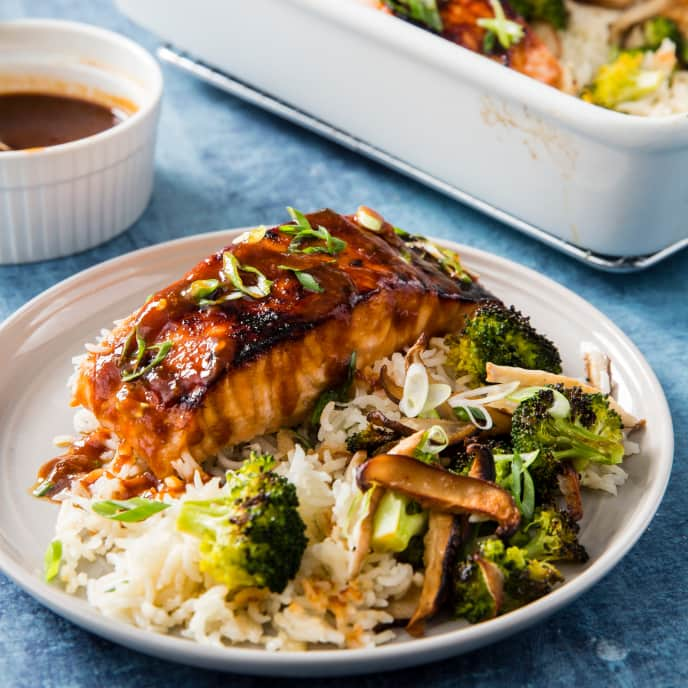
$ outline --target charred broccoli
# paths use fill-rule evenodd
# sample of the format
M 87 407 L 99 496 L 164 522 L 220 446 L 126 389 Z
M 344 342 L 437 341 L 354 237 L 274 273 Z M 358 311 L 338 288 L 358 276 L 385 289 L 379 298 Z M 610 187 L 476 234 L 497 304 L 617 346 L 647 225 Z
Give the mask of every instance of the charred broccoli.
M 453 616 L 475 623 L 522 606 L 550 592 L 555 585 L 563 580 L 561 573 L 550 563 L 529 558 L 525 551 L 515 546 L 506 547 L 499 538 L 492 536 L 478 541 L 476 550 L 455 567 L 453 582 Z M 497 575 L 490 575 L 491 570 Z
M 528 558 L 544 561 L 559 561 L 563 560 L 583 563 L 587 561 L 589 557 L 585 549 L 578 541 L 578 526 L 568 513 L 550 507 L 536 509 L 532 521 L 522 526 L 510 539 L 510 544 L 521 548 Z
M 423 534 L 417 534 L 410 539 L 407 548 L 397 554 L 396 559 L 401 562 L 410 564 L 414 570 L 423 569 L 424 567 L 424 539 Z
M 505 571 L 504 588 L 504 600 L 501 612 L 511 611 L 542 597 L 552 591 L 555 585 L 563 581 L 564 577 L 557 568 L 548 562 L 535 559 L 529 559 L 523 550 L 516 547 L 508 547 L 505 551 L 503 567 Z
M 568 22 L 568 12 L 563 0 L 510 0 L 509 5 L 520 15 L 527 21 L 539 20 L 544 21 L 549 23 L 557 29 L 565 29 Z
M 620 416 L 610 408 L 606 397 L 601 394 L 586 394 L 579 388 L 565 388 L 560 385 L 540 388 L 535 388 L 532 395 L 519 403 L 512 417 L 512 439 L 514 450 L 522 453 L 540 450 L 541 458 L 547 461 L 571 460 L 575 468 L 580 471 L 590 462 L 616 464 L 622 461 L 624 454 L 622 424 Z
M 382 447 L 395 439 L 397 435 L 391 430 L 370 424 L 365 429 L 349 436 L 346 441 L 347 450 L 353 453 L 360 451 L 364 451 L 369 455 L 377 453 Z
M 483 566 L 474 557 L 460 562 L 455 568 L 453 591 L 453 614 L 455 618 L 464 618 L 471 623 L 475 623 L 495 617 L 499 612 L 498 602 L 489 586 Z
M 508 309 L 500 304 L 492 302 L 479 307 L 467 320 L 461 333 L 457 336 L 449 336 L 446 341 L 450 348 L 447 358 L 448 365 L 458 374 L 466 373 L 472 375 L 481 382 L 485 381 L 485 369 L 487 361 L 497 364 L 549 371 L 553 373 L 561 373 L 561 358 L 555 346 L 547 337 L 538 333 L 531 325 L 528 318 L 512 307 Z
M 307 542 L 304 524 L 298 512 L 298 501 L 295 488 L 287 479 L 272 472 L 274 460 L 270 455 L 252 455 L 240 469 L 228 473 L 223 497 L 202 501 L 186 501 L 182 503 L 176 526 L 179 531 L 190 534 L 200 539 L 200 569 L 227 586 L 230 591 L 249 586 L 266 587 L 275 592 L 281 592 L 298 570 Z

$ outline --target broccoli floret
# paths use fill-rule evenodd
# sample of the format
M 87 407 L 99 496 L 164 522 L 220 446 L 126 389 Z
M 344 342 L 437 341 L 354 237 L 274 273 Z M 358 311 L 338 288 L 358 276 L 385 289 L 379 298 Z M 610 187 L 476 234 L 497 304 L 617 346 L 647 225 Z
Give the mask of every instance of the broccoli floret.
M 510 544 L 521 548 L 528 558 L 544 561 L 558 561 L 562 560 L 583 563 L 587 561 L 589 557 L 585 549 L 578 541 L 578 524 L 572 519 L 568 513 L 551 508 L 537 508 L 531 522 L 521 527 L 510 539 Z
M 539 505 L 549 505 L 554 504 L 561 494 L 559 483 L 559 478 L 562 473 L 562 461 L 558 458 L 554 452 L 546 450 L 540 450 L 539 454 L 529 469 L 535 486 L 535 503 Z
M 271 470 L 275 462 L 270 455 L 252 455 L 240 469 L 228 473 L 223 496 L 212 500 L 183 502 L 176 524 L 177 530 L 200 538 L 200 569 L 227 586 L 230 591 L 249 586 L 266 587 L 275 592 L 281 592 L 297 572 L 306 546 L 305 525 L 298 512 L 298 501 L 294 485 Z
M 443 29 L 443 23 L 438 9 L 436 0 L 383 0 L 384 4 L 396 15 L 413 22 L 421 25 L 435 32 L 440 33 Z
M 396 438 L 396 434 L 391 430 L 369 424 L 366 429 L 353 434 L 347 438 L 346 442 L 347 450 L 353 453 L 357 451 L 364 451 L 369 455 L 377 453 L 380 448 L 392 441 Z
M 549 562 L 527 558 L 523 550 L 516 547 L 508 547 L 505 552 L 503 566 L 505 572 L 503 612 L 511 611 L 542 597 L 550 592 L 555 585 L 565 580 L 558 569 Z
M 478 540 L 476 551 L 466 559 L 458 563 L 454 570 L 453 585 L 453 611 L 455 616 L 465 618 L 472 624 L 493 617 L 497 614 L 513 610 L 549 593 L 555 585 L 563 580 L 561 573 L 550 563 L 529 558 L 526 551 L 514 546 L 506 547 L 499 538 L 492 536 Z M 500 606 L 492 593 L 483 568 L 480 563 L 481 559 L 497 567 L 502 577 L 503 597 Z
M 557 29 L 562 29 L 566 28 L 568 21 L 568 12 L 563 0 L 510 0 L 509 5 L 520 15 L 528 21 L 541 20 L 549 23 Z
M 531 396 L 520 403 L 512 415 L 512 439 L 514 450 L 523 453 L 540 449 L 543 461 L 558 461 L 571 460 L 577 470 L 583 470 L 588 463 L 616 464 L 622 461 L 624 454 L 622 423 L 618 414 L 610 408 L 606 397 L 601 394 L 586 394 L 579 388 L 564 388 L 560 386 L 550 386 L 537 389 Z M 540 455 L 534 466 L 541 460 Z
M 458 374 L 472 374 L 478 381 L 485 382 L 485 363 L 514 366 L 557 373 L 561 373 L 561 361 L 559 353 L 554 344 L 546 337 L 538 333 L 531 325 L 528 318 L 512 307 L 508 309 L 497 303 L 489 303 L 478 308 L 467 320 L 461 333 L 457 336 L 450 336 L 445 341 L 449 347 L 447 363 Z
M 668 75 L 665 71 L 643 69 L 644 52 L 623 51 L 612 62 L 601 66 L 591 84 L 584 88 L 580 98 L 586 101 L 609 109 L 613 109 L 623 102 L 638 100 L 656 91 L 666 79 Z
M 473 558 L 461 562 L 455 567 L 453 591 L 453 614 L 455 618 L 464 618 L 471 623 L 475 623 L 495 617 L 499 611 L 495 599 L 491 593 L 482 568 Z
M 644 44 L 644 48 L 648 50 L 657 50 L 665 39 L 671 40 L 677 48 L 681 45 L 683 39 L 677 24 L 672 20 L 666 17 L 658 16 L 647 20 L 642 25 L 642 29 Z
M 394 552 L 399 553 L 407 549 L 411 538 L 423 532 L 427 524 L 427 514 L 418 504 L 407 496 L 390 491 L 386 491 L 380 501 L 374 515 L 371 545 L 374 551 Z
M 688 64 L 688 42 L 675 21 L 667 17 L 659 16 L 646 20 L 642 26 L 642 30 L 644 43 L 643 50 L 655 50 L 659 49 L 664 40 L 669 38 L 676 47 L 676 55 L 680 62 L 684 65 Z
M 448 468 L 451 472 L 462 475 L 468 475 L 474 459 L 466 452 L 466 445 L 462 443 L 449 448 L 452 450 L 452 454 L 450 455 Z

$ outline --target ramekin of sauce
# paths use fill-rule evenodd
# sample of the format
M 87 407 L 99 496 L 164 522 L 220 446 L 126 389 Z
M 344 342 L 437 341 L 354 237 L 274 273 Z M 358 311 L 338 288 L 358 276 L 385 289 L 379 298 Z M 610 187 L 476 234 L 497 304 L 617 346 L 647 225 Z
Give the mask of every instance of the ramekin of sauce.
M 0 263 L 20 263 L 58 257 L 85 250 L 117 235 L 136 221 L 146 207 L 152 192 L 155 142 L 162 89 L 162 75 L 156 62 L 144 49 L 118 34 L 84 24 L 50 20 L 24 20 L 0 23 Z

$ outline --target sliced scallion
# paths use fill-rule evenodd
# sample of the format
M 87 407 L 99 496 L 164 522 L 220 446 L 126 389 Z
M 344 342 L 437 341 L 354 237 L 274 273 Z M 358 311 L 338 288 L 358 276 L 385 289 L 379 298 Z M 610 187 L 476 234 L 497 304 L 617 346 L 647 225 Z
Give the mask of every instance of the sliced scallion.
M 494 34 L 501 47 L 506 50 L 519 43 L 524 38 L 524 30 L 522 25 L 506 17 L 503 6 L 499 0 L 489 0 L 495 16 L 491 18 L 479 18 L 476 23 L 480 27 L 486 29 L 490 33 Z
M 366 206 L 359 206 L 356 215 L 357 222 L 363 227 L 374 232 L 379 232 L 383 226 L 384 220 L 380 214 Z
M 138 348 L 132 369 L 128 372 L 122 370 L 121 375 L 122 382 L 129 382 L 141 378 L 162 362 L 168 354 L 174 344 L 171 341 L 167 341 L 149 346 L 146 346 L 145 339 L 139 335 L 137 330 L 137 336 Z M 146 352 L 153 352 L 156 354 L 149 363 L 140 369 L 139 367 Z
M 427 463 L 435 463 L 435 457 L 443 451 L 447 447 L 449 442 L 448 437 L 445 431 L 441 426 L 435 425 L 430 428 L 423 433 L 417 447 L 414 451 L 414 457 Z
M 55 538 L 49 545 L 44 556 L 44 577 L 46 582 L 50 582 L 58 575 L 61 564 L 63 547 L 61 541 Z
M 231 242 L 235 245 L 245 243 L 251 244 L 256 243 L 262 240 L 267 232 L 267 228 L 264 226 L 260 226 L 242 233 Z
M 324 290 L 316 279 L 309 273 L 303 270 L 285 265 L 279 265 L 278 268 L 293 272 L 300 283 L 305 290 L 316 293 L 323 293 Z
M 418 416 L 423 410 L 428 397 L 429 387 L 429 380 L 425 366 L 419 362 L 414 362 L 409 366 L 405 379 L 402 398 L 399 404 L 399 408 L 406 417 L 411 418 Z
M 168 508 L 170 504 L 164 502 L 151 500 L 144 498 L 137 497 L 126 500 L 107 500 L 98 502 L 92 505 L 92 510 L 97 514 L 105 518 L 122 522 L 140 522 Z
M 221 281 L 231 284 L 237 291 L 247 295 L 255 299 L 263 298 L 269 295 L 271 289 L 272 283 L 261 271 L 254 267 L 240 264 L 235 255 L 228 251 L 223 252 L 223 267 L 220 273 Z M 241 277 L 240 272 L 252 273 L 256 275 L 256 284 L 248 286 L 244 284 L 243 278 Z
M 195 301 L 198 301 L 206 299 L 214 293 L 220 286 L 220 281 L 217 279 L 194 280 L 187 289 L 182 292 L 182 296 L 189 297 Z
M 283 225 L 279 227 L 280 231 L 293 237 L 287 249 L 289 253 L 298 253 L 309 254 L 326 253 L 330 255 L 336 255 L 345 249 L 347 245 L 345 241 L 333 236 L 324 226 L 318 226 L 315 230 L 304 214 L 294 208 L 288 207 L 287 209 L 295 224 L 291 225 Z M 301 248 L 303 243 L 312 240 L 319 240 L 324 241 L 324 245 L 311 245 Z
M 54 486 L 53 482 L 49 480 L 44 480 L 36 486 L 32 493 L 36 497 L 43 497 L 47 495 L 51 491 Z

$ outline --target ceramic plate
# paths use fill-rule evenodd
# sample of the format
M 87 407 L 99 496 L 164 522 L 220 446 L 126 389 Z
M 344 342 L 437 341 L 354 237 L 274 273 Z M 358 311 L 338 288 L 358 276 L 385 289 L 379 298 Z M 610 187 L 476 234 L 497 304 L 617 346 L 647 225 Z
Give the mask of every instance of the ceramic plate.
M 648 428 L 635 438 L 642 442 L 642 453 L 628 458 L 623 466 L 631 475 L 617 498 L 587 491 L 581 537 L 591 556 L 588 565 L 564 569 L 568 581 L 547 597 L 507 615 L 471 627 L 459 622 L 431 623 L 427 637 L 413 640 L 402 632 L 394 643 L 371 649 L 272 653 L 260 649 L 204 647 L 182 638 L 155 634 L 103 617 L 86 603 L 42 581 L 42 559 L 47 543 L 51 540 L 57 513 L 56 506 L 35 499 L 29 493 L 38 465 L 55 454 L 52 437 L 73 430 L 66 381 L 71 371 L 71 358 L 113 320 L 129 313 L 151 293 L 179 277 L 198 260 L 229 243 L 238 230 L 191 237 L 141 250 L 96 266 L 53 287 L 27 304 L 0 327 L 0 348 L 4 358 L 0 373 L 0 567 L 21 587 L 58 614 L 99 635 L 132 648 L 174 661 L 236 672 L 275 675 L 342 675 L 405 667 L 455 655 L 492 642 L 545 618 L 571 601 L 610 571 L 642 534 L 659 505 L 669 477 L 673 453 L 673 431 L 668 407 L 658 380 L 638 350 L 614 324 L 585 301 L 545 277 L 509 261 L 473 249 L 442 242 L 459 251 L 464 262 L 498 296 L 529 314 L 537 327 L 549 335 L 559 346 L 567 374 L 583 376 L 578 343 L 590 340 L 612 358 L 619 402 L 635 415 L 648 419 Z

